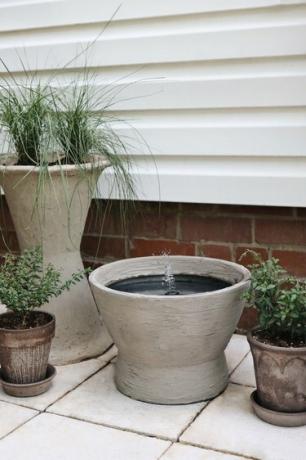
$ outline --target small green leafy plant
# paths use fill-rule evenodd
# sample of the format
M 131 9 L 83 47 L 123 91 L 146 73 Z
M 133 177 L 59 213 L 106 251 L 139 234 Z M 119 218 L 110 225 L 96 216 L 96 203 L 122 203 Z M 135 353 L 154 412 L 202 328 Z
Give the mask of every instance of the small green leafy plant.
M 50 298 L 59 296 L 63 291 L 68 290 L 85 276 L 86 270 L 72 274 L 71 278 L 65 281 L 61 281 L 61 273 L 51 263 L 44 268 L 42 252 L 40 248 L 35 248 L 30 250 L 26 250 L 20 255 L 6 254 L 3 265 L 0 265 L 0 295 L 1 303 L 5 305 L 7 309 L 17 314 L 24 320 L 28 313 L 48 302 Z
M 300 346 L 306 344 L 306 282 L 300 281 L 286 272 L 277 259 L 273 258 L 262 262 L 261 256 L 252 251 L 246 251 L 253 255 L 255 263 L 249 266 L 251 273 L 251 284 L 249 289 L 244 296 L 250 305 L 255 307 L 259 314 L 259 336 L 281 346 Z

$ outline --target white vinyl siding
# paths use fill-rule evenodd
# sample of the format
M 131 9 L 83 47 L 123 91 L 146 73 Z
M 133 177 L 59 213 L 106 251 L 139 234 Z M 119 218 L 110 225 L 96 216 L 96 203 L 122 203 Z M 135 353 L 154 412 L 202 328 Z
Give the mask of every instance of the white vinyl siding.
M 139 186 L 139 197 L 143 199 L 169 201 L 269 205 L 306 206 L 306 1 L 292 0 L 157 0 L 124 0 L 120 2 L 101 0 L 15 0 L 0 0 L 0 55 L 13 73 L 20 76 L 23 71 L 20 58 L 43 78 L 48 78 L 52 69 L 62 67 L 79 53 L 79 57 L 58 74 L 56 84 L 67 84 L 69 78 L 77 77 L 85 60 L 81 50 L 97 37 L 120 3 L 120 7 L 111 23 L 86 54 L 86 65 L 96 72 L 94 84 L 107 91 L 111 86 L 116 102 L 110 109 L 116 117 L 127 120 L 127 124 L 117 123 L 116 127 L 125 139 L 134 139 L 130 151 L 135 161 L 135 173 Z M 100 183 L 100 195 L 108 194 L 102 175 Z M 0 72 L 6 72 L 0 63 Z M 154 161 L 146 144 L 150 146 Z

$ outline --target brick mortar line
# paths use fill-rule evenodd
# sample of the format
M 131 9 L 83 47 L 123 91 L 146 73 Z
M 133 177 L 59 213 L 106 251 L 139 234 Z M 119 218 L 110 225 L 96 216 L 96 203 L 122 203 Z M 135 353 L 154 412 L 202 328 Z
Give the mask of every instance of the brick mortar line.
M 127 240 L 129 243 L 135 241 L 133 240 L 150 241 L 166 241 L 187 244 L 185 243 L 190 244 L 194 242 L 198 242 L 200 240 L 191 240 L 193 241 L 187 240 L 183 240 L 174 238 L 164 237 L 162 235 L 149 237 L 151 236 L 142 236 L 144 235 L 128 238 L 126 235 L 121 237 L 108 235 L 105 235 L 101 238 L 112 238 L 118 240 Z M 83 236 L 87 236 L 89 235 L 85 235 Z M 97 238 L 99 239 L 98 235 Z
M 306 219 L 306 217 L 296 214 L 296 217 L 293 212 L 290 214 L 274 214 L 262 213 L 232 212 L 228 211 L 228 212 L 224 211 L 224 212 L 218 210 L 213 212 L 207 211 L 200 211 L 188 210 L 186 211 L 182 211 L 182 217 L 190 218 L 194 217 L 209 218 L 216 218 L 220 217 L 224 218 L 251 219 L 249 218 L 262 219 L 268 219 L 293 220 L 300 220 L 302 221 Z M 234 207 L 237 205 L 233 205 Z M 175 214 L 175 212 L 172 213 Z
M 267 249 L 273 250 L 288 251 L 295 251 L 303 253 L 306 253 L 306 246 L 305 244 L 297 245 L 299 244 L 283 243 L 258 243 L 256 244 L 261 244 Z
M 296 250 L 302 252 L 306 252 L 306 245 L 301 243 L 302 244 L 292 243 L 262 242 L 255 240 L 251 242 L 249 241 L 244 241 L 238 242 L 232 241 L 228 241 L 197 239 L 187 240 L 174 238 L 164 237 L 162 235 L 149 237 L 150 236 L 139 236 L 131 238 L 130 239 L 126 236 L 122 237 L 107 235 L 107 237 L 118 239 L 126 240 L 130 242 L 136 239 L 143 241 L 150 241 L 155 242 L 162 241 L 179 243 L 188 244 L 209 244 L 219 246 L 228 246 L 233 245 L 235 249 L 243 247 L 248 246 L 260 249 L 264 249 L 289 250 Z M 84 256 L 88 253 L 83 252 Z
M 87 232 L 87 231 L 83 233 L 82 237 L 92 237 L 100 239 L 106 238 L 123 239 L 128 238 L 128 236 L 125 232 L 125 234 L 110 234 L 104 233 L 102 230 L 102 233 L 98 233 L 94 232 L 95 233 Z
M 306 219 L 306 216 L 296 215 L 297 216 L 291 215 L 264 214 L 248 213 L 218 213 L 220 212 L 214 213 L 206 213 L 188 211 L 181 213 L 181 217 L 191 219 L 194 217 L 198 218 L 199 217 L 203 219 L 216 219 L 220 218 L 224 219 L 225 218 L 251 220 L 249 219 L 262 220 L 278 220 L 282 221 L 286 220 L 290 222 L 298 221 L 303 223 Z M 175 211 L 172 215 L 176 215 Z M 151 215 L 154 217 L 154 214 Z
M 255 224 L 255 220 L 254 216 L 251 220 L 251 237 L 252 243 L 250 244 L 254 244 L 256 241 L 256 237 Z
M 182 238 L 182 227 L 181 223 L 182 217 L 182 207 L 179 203 L 178 210 L 176 217 L 176 236 L 177 240 L 181 240 Z

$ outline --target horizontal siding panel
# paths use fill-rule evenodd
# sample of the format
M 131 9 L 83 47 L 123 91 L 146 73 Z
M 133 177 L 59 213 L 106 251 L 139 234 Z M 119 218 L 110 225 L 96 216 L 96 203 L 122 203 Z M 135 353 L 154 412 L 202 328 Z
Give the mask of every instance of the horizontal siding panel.
M 109 111 L 108 114 L 112 119 L 119 119 L 127 121 L 137 128 L 146 127 L 155 127 L 160 128 L 167 127 L 177 127 L 182 129 L 192 127 L 214 128 L 219 127 L 237 127 L 241 128 L 248 127 L 273 127 L 306 126 L 306 107 L 292 107 L 258 108 L 252 107 L 246 108 L 227 109 L 223 108 L 219 109 L 161 110 L 161 111 L 148 109 L 140 111 L 129 111 L 123 112 Z
M 134 64 L 128 66 L 100 67 L 94 69 L 94 84 L 102 86 L 105 85 L 110 85 L 114 88 L 119 85 L 131 84 L 135 86 L 141 83 L 150 82 L 153 84 L 157 82 L 172 81 L 203 81 L 231 79 L 235 78 L 239 80 L 243 79 L 269 77 L 277 78 L 291 76 L 306 76 L 306 57 L 302 55 L 292 56 L 287 56 L 283 56 L 263 58 L 251 58 L 224 60 L 184 62 L 184 65 L 178 62 L 170 63 L 158 63 L 141 66 Z M 35 71 L 35 75 L 39 77 L 42 82 L 51 82 L 57 85 L 67 85 L 71 83 L 71 80 L 80 81 L 84 80 L 82 68 L 74 69 L 60 69 L 52 71 L 45 70 Z M 21 82 L 25 82 L 26 78 L 22 73 L 14 72 L 11 74 Z M 0 78 L 7 76 L 5 71 L 2 75 L 0 71 Z
M 98 0 L 61 0 L 41 1 L 36 2 L 26 1 L 21 1 L 0 2 L 0 30 L 5 31 L 44 28 L 101 22 L 106 22 L 112 17 L 117 8 L 119 8 L 114 18 L 115 21 L 124 20 L 174 16 L 193 14 L 253 9 L 286 5 L 298 5 L 306 3 L 304 0 L 230 0 L 189 0 L 185 2 L 176 0 L 156 0 L 152 2 L 146 2 L 142 0 L 126 0 L 122 2 L 110 2 Z M 18 7 L 18 14 L 15 13 Z
M 125 118 L 125 111 L 166 110 L 178 110 L 248 108 L 301 107 L 306 106 L 306 70 L 304 75 L 259 77 L 229 78 L 199 79 L 201 78 L 179 80 L 160 78 L 143 80 L 138 79 L 133 82 L 127 82 L 93 86 L 93 90 L 96 94 L 105 95 L 100 104 L 95 105 L 97 110 L 102 109 L 106 106 L 110 106 L 109 110 L 116 111 L 119 117 Z M 52 84 L 61 90 L 67 86 L 67 92 L 69 92 L 69 84 L 58 85 L 56 77 Z
M 144 200 L 154 200 L 178 202 L 261 205 L 284 206 L 293 206 L 306 207 L 305 187 L 306 175 L 306 159 L 297 159 L 293 162 L 285 160 L 281 161 L 277 160 L 247 158 L 243 160 L 232 157 L 226 160 L 221 159 L 216 163 L 213 158 L 207 159 L 203 162 L 190 157 L 178 167 L 177 162 L 161 159 L 150 169 L 150 160 L 139 162 L 135 171 L 134 177 L 138 185 L 138 198 Z M 116 192 L 110 193 L 111 175 L 106 170 L 99 180 L 98 196 L 117 198 Z
M 163 174 L 160 178 L 159 184 L 154 187 L 152 183 L 152 174 L 148 175 L 144 174 L 140 176 L 135 175 L 135 179 L 139 178 L 139 188 L 142 192 L 139 193 L 139 199 L 146 200 L 156 200 L 172 202 L 210 203 L 215 204 L 238 204 L 253 205 L 276 206 L 289 206 L 306 207 L 305 188 L 305 184 L 306 176 L 301 174 L 299 177 L 257 177 L 253 175 L 249 177 L 244 177 L 232 175 L 231 177 L 221 177 L 218 173 L 214 176 L 196 175 L 187 176 L 184 172 L 182 174 L 170 175 Z M 100 195 L 108 198 L 110 193 L 101 191 Z
M 1 48 L 1 56 L 11 71 L 23 71 L 20 59 L 24 62 L 27 68 L 38 70 L 61 68 L 69 63 L 68 68 L 84 66 L 85 62 L 88 67 L 140 64 L 199 61 L 204 60 L 216 60 L 295 55 L 300 55 L 305 53 L 306 24 L 283 27 L 247 29 L 239 30 L 201 33 L 191 33 L 184 35 L 178 35 L 142 37 L 124 38 L 113 40 L 104 39 L 94 44 L 86 57 L 82 54 L 71 62 L 71 60 L 85 49 L 88 43 L 63 43 L 31 47 Z M 4 71 L 2 64 L 0 71 Z
M 2 32 L 2 41 L 14 46 L 23 45 L 25 41 L 28 46 L 38 45 L 43 43 L 78 42 L 92 41 L 100 37 L 106 40 L 144 36 L 175 35 L 187 34 L 193 32 L 216 32 L 220 31 L 262 28 L 266 26 L 270 28 L 294 25 L 305 24 L 306 5 L 292 7 L 262 8 L 219 12 L 215 14 L 200 13 L 194 14 L 164 16 L 148 19 L 141 19 L 133 18 L 129 20 L 119 21 L 114 17 L 110 23 L 101 22 L 82 24 L 75 24 L 68 27 L 59 26 L 51 28 L 47 28 L 24 30 L 18 30 L 18 33 Z
M 153 155 L 156 156 L 165 155 L 178 156 L 182 157 L 181 162 L 189 152 L 193 155 L 202 156 L 248 156 L 252 155 L 262 157 L 299 157 L 297 156 L 305 157 L 306 147 L 306 123 L 302 126 L 278 127 L 262 126 L 264 127 L 200 127 L 180 127 L 174 128 L 165 126 L 161 128 L 150 127 L 150 128 L 139 127 L 134 123 L 137 133 L 132 129 L 122 129 L 117 131 L 129 143 L 133 142 L 132 139 L 140 135 L 148 144 Z M 136 155 L 142 155 L 146 149 L 144 145 L 142 150 L 136 143 L 136 147 L 130 152 Z M 201 143 L 198 139 L 202 139 Z
M 263 78 L 257 77 L 202 80 L 198 79 L 192 80 L 176 80 L 158 79 L 149 81 L 112 85 L 111 97 L 113 97 L 112 110 L 120 111 L 129 110 L 144 110 L 148 108 L 152 110 L 195 109 L 209 108 L 218 109 L 222 108 L 300 106 L 306 106 L 306 75 L 280 77 L 276 76 Z M 106 92 L 109 88 L 97 87 L 97 92 Z

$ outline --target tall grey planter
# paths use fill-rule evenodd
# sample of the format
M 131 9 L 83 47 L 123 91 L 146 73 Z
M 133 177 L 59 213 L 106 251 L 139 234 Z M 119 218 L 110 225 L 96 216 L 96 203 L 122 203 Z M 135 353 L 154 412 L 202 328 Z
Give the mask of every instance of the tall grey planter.
M 110 164 L 100 159 L 83 165 L 81 170 L 73 165 L 49 166 L 43 183 L 38 168 L 29 166 L 0 166 L 0 177 L 9 209 L 11 213 L 21 250 L 41 245 L 43 250 L 44 264 L 52 263 L 58 269 L 62 271 L 63 278 L 69 278 L 72 273 L 84 269 L 80 253 L 80 244 L 93 191 L 100 173 Z M 51 362 L 55 364 L 65 364 L 75 362 L 101 354 L 111 345 L 111 339 L 103 324 L 91 292 L 87 279 L 83 280 L 51 302 L 43 308 L 56 316 L 56 332 L 51 351 Z

